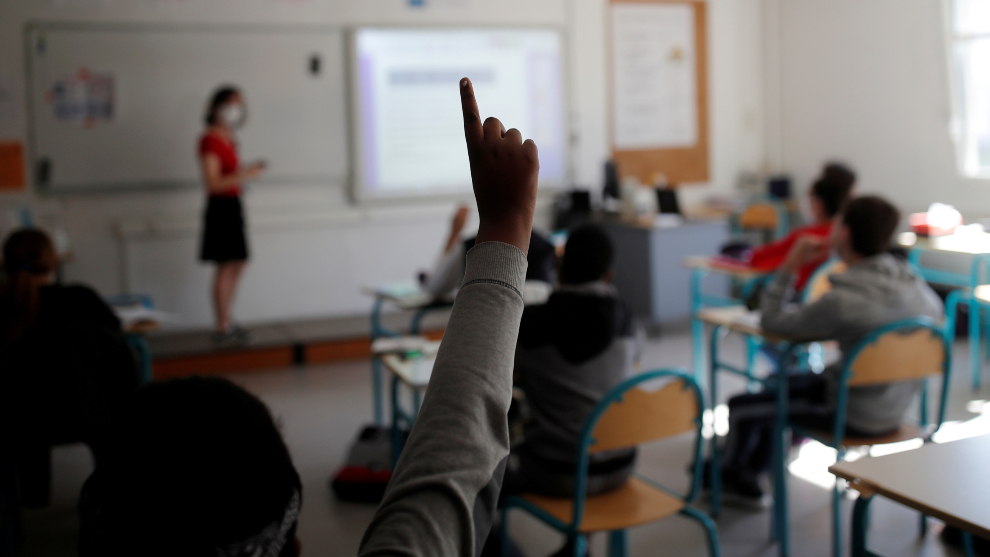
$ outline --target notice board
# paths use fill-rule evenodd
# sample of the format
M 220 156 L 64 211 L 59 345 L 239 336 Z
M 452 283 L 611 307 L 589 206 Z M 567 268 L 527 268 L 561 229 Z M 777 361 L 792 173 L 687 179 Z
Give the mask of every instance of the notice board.
M 621 179 L 632 176 L 647 184 L 652 184 L 661 173 L 671 185 L 709 180 L 709 119 L 706 3 L 694 0 L 611 0 L 609 17 L 611 136 L 612 153 Z

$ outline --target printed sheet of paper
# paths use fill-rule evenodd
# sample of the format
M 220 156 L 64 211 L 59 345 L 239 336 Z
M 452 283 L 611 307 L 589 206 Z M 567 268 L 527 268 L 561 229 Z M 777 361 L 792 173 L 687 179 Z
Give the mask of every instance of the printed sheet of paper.
M 696 57 L 693 7 L 688 4 L 666 4 L 612 3 L 614 147 L 620 150 L 691 147 L 698 143 Z

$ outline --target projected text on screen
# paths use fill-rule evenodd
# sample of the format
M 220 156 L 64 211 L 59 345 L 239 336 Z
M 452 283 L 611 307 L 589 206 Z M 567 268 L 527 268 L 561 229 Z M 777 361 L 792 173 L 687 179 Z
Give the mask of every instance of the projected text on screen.
M 553 30 L 481 30 L 361 29 L 355 36 L 359 174 L 364 197 L 388 197 L 465 192 L 470 191 L 470 175 L 463 134 L 458 87 L 459 78 L 468 77 L 473 81 L 482 118 L 497 116 L 507 128 L 517 127 L 525 138 L 532 138 L 540 148 L 540 184 L 560 184 L 565 178 L 565 137 L 563 115 L 560 36 Z

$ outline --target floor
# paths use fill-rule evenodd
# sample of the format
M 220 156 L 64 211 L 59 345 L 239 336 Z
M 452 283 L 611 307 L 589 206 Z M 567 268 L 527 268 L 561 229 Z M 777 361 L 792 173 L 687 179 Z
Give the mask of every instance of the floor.
M 232 379 L 260 396 L 270 407 L 280 423 L 304 485 L 304 506 L 298 529 L 305 555 L 347 556 L 356 554 L 362 532 L 374 514 L 374 506 L 339 502 L 331 495 L 326 482 L 340 464 L 357 429 L 371 420 L 369 366 L 367 360 L 321 366 L 271 370 L 231 375 Z M 78 522 L 75 513 L 76 497 L 93 464 L 84 446 L 68 446 L 55 451 L 54 505 L 45 510 L 26 513 L 27 557 L 74 555 Z M 830 555 L 829 490 L 822 486 L 830 477 L 825 471 L 829 454 L 817 447 L 806 444 L 792 468 L 790 482 L 793 555 L 802 557 Z M 926 539 L 917 537 L 917 514 L 882 498 L 873 504 L 870 536 L 872 549 L 891 556 L 955 556 L 961 553 L 943 547 L 936 534 L 942 528 L 933 520 Z M 690 556 L 707 554 L 700 529 L 693 523 L 677 517 L 631 531 L 630 555 L 665 555 Z M 776 555 L 776 547 L 768 542 L 769 512 L 727 508 L 717 520 L 724 556 L 755 557 Z M 968 378 L 961 372 L 966 364 L 964 345 L 960 345 L 948 419 L 957 422 L 947 429 L 948 434 L 967 435 L 990 431 L 990 386 L 976 393 L 968 389 Z M 684 486 L 688 441 L 679 439 L 642 450 L 640 473 Z M 642 359 L 644 369 L 690 365 L 690 338 L 685 330 L 673 330 L 647 342 Z M 539 557 L 551 553 L 560 545 L 560 536 L 520 514 L 511 519 L 511 533 L 528 556 Z M 592 539 L 592 555 L 605 556 L 604 538 Z M 725 378 L 720 392 L 736 392 L 744 386 Z M 739 353 L 741 344 L 729 338 L 727 354 Z M 852 509 L 847 501 L 846 516 Z

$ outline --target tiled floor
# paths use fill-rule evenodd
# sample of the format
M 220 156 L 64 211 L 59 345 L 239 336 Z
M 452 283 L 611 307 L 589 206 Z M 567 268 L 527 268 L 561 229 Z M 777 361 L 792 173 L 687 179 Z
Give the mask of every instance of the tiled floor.
M 363 529 L 373 516 L 373 506 L 338 502 L 327 487 L 328 478 L 341 463 L 354 433 L 371 418 L 369 362 L 360 361 L 300 369 L 283 369 L 236 375 L 230 377 L 263 398 L 278 418 L 304 483 L 304 504 L 299 531 L 305 555 L 346 556 L 356 552 Z M 79 445 L 56 450 L 54 504 L 46 510 L 27 513 L 27 556 L 73 556 L 77 523 L 75 508 L 77 494 L 92 465 L 87 450 Z M 943 548 L 936 535 L 941 526 L 934 526 L 925 540 L 917 536 L 917 514 L 882 499 L 874 503 L 871 525 L 871 547 L 887 555 L 941 557 L 959 554 Z M 797 557 L 813 557 L 830 555 L 829 491 L 792 474 L 790 483 L 793 554 Z M 631 555 L 701 556 L 706 554 L 700 529 L 693 523 L 677 517 L 631 531 Z M 775 546 L 768 542 L 769 513 L 729 509 L 717 520 L 725 556 L 750 557 L 776 555 Z M 640 472 L 653 477 L 683 483 L 688 441 L 674 440 L 663 446 L 649 447 L 642 452 Z M 957 372 L 951 397 L 950 420 L 964 421 L 970 429 L 990 432 L 990 405 L 983 416 L 966 411 L 969 401 L 990 399 L 990 386 L 974 394 L 962 373 L 967 359 L 958 346 Z M 687 366 L 690 362 L 690 340 L 685 332 L 673 332 L 647 343 L 644 353 L 644 370 L 665 366 Z M 527 555 L 537 557 L 551 553 L 561 541 L 557 535 L 533 521 L 517 515 L 510 530 Z M 592 555 L 605 556 L 602 536 L 592 541 Z M 726 378 L 721 392 L 734 392 L 743 386 Z M 826 464 L 804 461 L 805 467 L 820 474 Z M 979 410 L 980 403 L 970 403 L 969 408 Z

